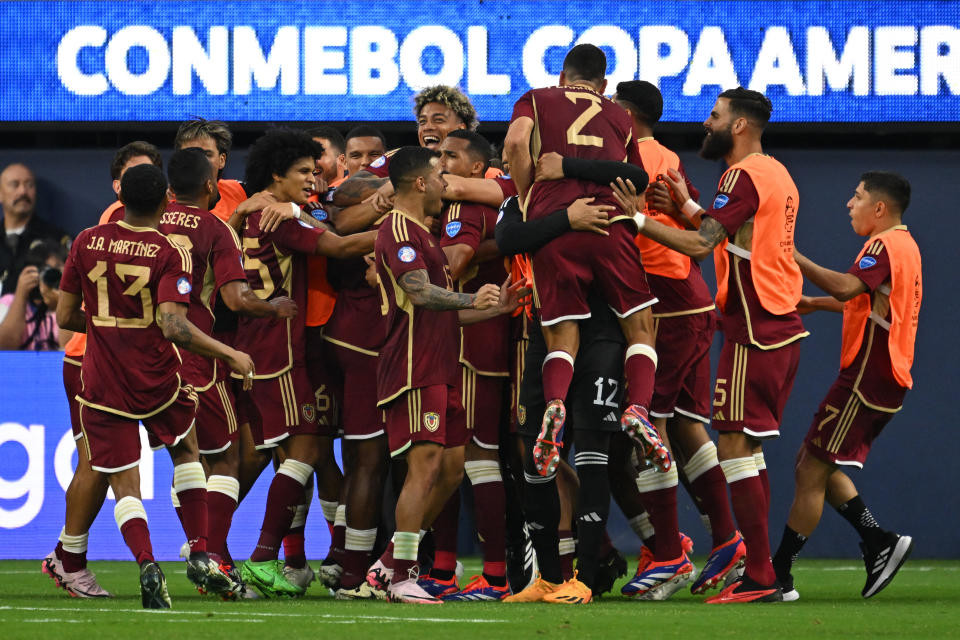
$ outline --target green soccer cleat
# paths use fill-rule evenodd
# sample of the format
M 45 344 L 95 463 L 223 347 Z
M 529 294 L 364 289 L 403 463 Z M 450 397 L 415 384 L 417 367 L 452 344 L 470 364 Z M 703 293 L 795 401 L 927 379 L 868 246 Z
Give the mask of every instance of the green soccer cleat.
M 282 564 L 274 560 L 255 562 L 248 560 L 241 565 L 241 575 L 244 582 L 249 586 L 255 587 L 266 597 L 299 597 L 305 593 L 305 589 L 293 584 L 284 576 Z

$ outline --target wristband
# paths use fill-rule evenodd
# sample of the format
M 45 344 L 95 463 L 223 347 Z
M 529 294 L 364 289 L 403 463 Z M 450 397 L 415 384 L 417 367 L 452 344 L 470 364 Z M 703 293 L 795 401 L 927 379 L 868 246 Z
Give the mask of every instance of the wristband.
M 687 217 L 691 218 L 695 216 L 701 209 L 700 205 L 692 199 L 687 199 L 687 201 L 682 205 L 681 210 Z
M 642 230 L 645 225 L 647 217 L 646 215 L 638 211 L 634 215 L 633 219 L 636 225 L 638 232 Z
M 295 219 L 300 219 L 302 211 L 300 207 L 291 201 L 290 205 L 292 209 L 292 214 Z

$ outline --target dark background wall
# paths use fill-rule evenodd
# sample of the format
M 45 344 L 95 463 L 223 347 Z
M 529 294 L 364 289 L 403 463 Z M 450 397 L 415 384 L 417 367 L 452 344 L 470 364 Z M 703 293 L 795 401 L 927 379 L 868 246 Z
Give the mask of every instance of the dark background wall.
M 957 387 L 960 346 L 955 327 L 958 316 L 956 274 L 958 266 L 955 219 L 960 195 L 960 153 L 949 139 L 930 134 L 884 137 L 866 132 L 809 136 L 800 130 L 768 137 L 767 149 L 790 169 L 801 195 L 796 241 L 798 248 L 819 264 L 846 271 L 864 242 L 851 231 L 845 205 L 864 170 L 883 168 L 902 172 L 913 184 L 913 200 L 905 218 L 923 253 L 925 287 L 914 370 L 915 388 L 875 446 L 865 470 L 851 474 L 882 525 L 916 537 L 916 556 L 960 557 L 960 519 L 957 496 L 959 447 L 954 436 L 956 416 L 952 395 Z M 103 208 L 113 200 L 108 169 L 115 146 L 143 137 L 159 143 L 168 157 L 172 130 L 119 135 L 66 133 L 9 137 L 0 144 L 0 166 L 19 160 L 34 168 L 39 182 L 38 213 L 74 233 L 95 222 Z M 781 438 L 764 446 L 772 486 L 771 537 L 775 549 L 792 499 L 794 458 L 816 408 L 836 374 L 839 358 L 840 315 L 817 314 L 804 318 L 812 335 L 803 342 L 803 355 L 795 386 L 787 408 Z M 855 532 L 828 508 L 820 528 L 804 550 L 806 556 L 858 556 Z M 722 168 L 695 156 L 700 132 L 690 129 L 668 133 L 665 140 L 679 150 L 690 175 L 709 203 Z M 699 553 L 708 551 L 710 543 L 689 500 L 681 496 L 681 525 L 696 541 Z M 626 552 L 636 552 L 639 544 L 614 506 L 610 530 L 616 544 Z M 225 177 L 242 178 L 245 147 L 255 135 L 252 131 L 239 134 L 237 149 L 228 162 Z M 390 134 L 390 144 L 416 144 L 409 132 Z M 706 263 L 704 270 L 712 282 L 712 265 Z

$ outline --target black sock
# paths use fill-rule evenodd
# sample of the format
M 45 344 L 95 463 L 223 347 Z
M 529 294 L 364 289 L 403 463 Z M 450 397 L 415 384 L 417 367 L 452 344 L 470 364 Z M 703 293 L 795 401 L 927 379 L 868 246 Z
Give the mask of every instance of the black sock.
M 455 570 L 444 570 L 438 569 L 434 567 L 430 570 L 429 574 L 431 578 L 438 580 L 446 581 L 452 579 L 455 574 Z
M 484 577 L 491 586 L 500 587 L 504 587 L 507 585 L 506 576 L 492 576 L 483 572 Z
M 610 433 L 585 430 L 578 430 L 574 433 L 576 450 L 574 459 L 580 484 L 578 495 L 576 524 L 577 538 L 577 578 L 593 590 L 599 565 L 599 557 L 605 533 L 610 500 L 609 476 L 607 467 L 610 437 Z
M 559 556 L 559 541 L 558 528 L 560 517 L 560 502 L 554 474 L 548 479 L 540 476 L 536 470 L 531 453 L 534 443 L 532 439 L 525 439 L 524 465 L 525 487 L 523 493 L 524 510 L 542 579 L 555 584 L 563 582 L 562 573 Z
M 785 526 L 782 538 L 779 546 L 772 560 L 778 579 L 785 577 L 789 574 L 792 566 L 808 538 L 792 530 L 789 526 Z
M 836 511 L 854 527 L 867 547 L 876 548 L 882 546 L 885 541 L 887 531 L 880 528 L 873 515 L 866 506 L 859 494 L 849 501 L 838 506 Z

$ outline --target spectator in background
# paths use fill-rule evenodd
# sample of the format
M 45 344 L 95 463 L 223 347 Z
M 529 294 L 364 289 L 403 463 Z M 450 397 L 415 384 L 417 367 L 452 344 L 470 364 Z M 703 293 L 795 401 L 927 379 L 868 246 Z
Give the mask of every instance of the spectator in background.
M 23 163 L 11 163 L 0 172 L 0 205 L 3 211 L 4 242 L 0 242 L 0 294 L 14 292 L 26 264 L 27 253 L 40 241 L 51 240 L 61 245 L 65 250 L 69 248 L 71 237 L 60 228 L 35 215 L 37 193 L 34 173 Z
M 57 325 L 55 314 L 59 297 L 59 289 L 66 248 L 53 240 L 38 240 L 25 257 L 26 266 L 20 272 L 14 292 L 0 296 L 0 350 L 52 351 L 61 349 L 73 333 L 60 330 Z

